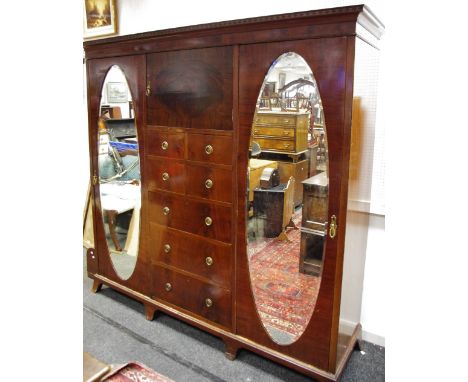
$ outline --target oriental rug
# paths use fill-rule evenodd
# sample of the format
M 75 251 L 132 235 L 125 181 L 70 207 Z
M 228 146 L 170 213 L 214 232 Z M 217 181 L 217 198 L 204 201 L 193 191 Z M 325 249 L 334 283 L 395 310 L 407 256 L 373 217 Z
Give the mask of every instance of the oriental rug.
M 281 331 L 283 338 L 287 338 L 285 342 L 293 342 L 303 333 L 309 321 L 315 306 L 321 279 L 315 276 L 299 273 L 300 236 L 301 208 L 293 215 L 293 221 L 299 229 L 288 229 L 287 234 L 290 241 L 280 241 L 274 238 L 261 238 L 249 244 L 248 252 L 252 287 L 254 292 L 257 309 L 263 323 L 270 333 Z
M 136 362 L 131 362 L 124 365 L 116 370 L 110 375 L 101 381 L 103 382 L 174 382 L 174 381 L 165 376 L 160 374 L 140 363 Z

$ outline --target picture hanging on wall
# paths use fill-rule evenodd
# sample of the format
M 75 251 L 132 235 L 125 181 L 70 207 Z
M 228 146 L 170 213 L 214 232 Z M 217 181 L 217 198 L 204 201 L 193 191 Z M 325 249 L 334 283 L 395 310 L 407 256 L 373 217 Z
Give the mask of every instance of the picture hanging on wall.
M 115 34 L 117 33 L 117 15 L 115 5 L 115 0 L 84 0 L 84 38 L 87 39 Z
M 108 82 L 107 85 L 107 102 L 110 103 L 124 103 L 128 102 L 128 96 L 127 87 L 125 83 L 121 82 Z

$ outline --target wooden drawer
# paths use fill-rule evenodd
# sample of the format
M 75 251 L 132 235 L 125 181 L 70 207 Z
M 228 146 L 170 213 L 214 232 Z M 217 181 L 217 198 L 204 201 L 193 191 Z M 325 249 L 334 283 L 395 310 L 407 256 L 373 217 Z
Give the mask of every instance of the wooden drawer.
M 200 165 L 186 164 L 186 189 L 188 194 L 214 200 L 228 202 L 232 202 L 232 171 Z
M 178 158 L 183 159 L 185 154 L 185 133 L 175 133 L 163 131 L 147 131 L 146 135 L 147 147 L 147 155 L 153 155 L 171 158 Z
M 260 146 L 262 150 L 271 150 L 287 152 L 295 152 L 295 141 L 293 140 L 277 139 L 255 138 L 255 140 Z
M 188 143 L 187 147 L 189 160 L 200 161 L 212 163 L 225 164 L 230 165 L 232 162 L 232 155 L 233 145 L 232 136 L 188 133 L 187 135 Z
M 207 319 L 227 327 L 231 327 L 232 323 L 231 308 L 232 303 L 230 291 L 212 284 L 203 282 L 199 280 L 156 265 L 153 268 L 153 298 L 161 299 L 175 305 L 192 312 Z M 207 307 L 207 298 L 212 302 L 211 306 Z
M 204 277 L 215 283 L 230 289 L 231 281 L 232 255 L 231 252 L 231 244 L 217 243 L 196 236 L 160 226 L 150 222 L 151 237 L 150 246 L 152 257 L 157 261 Z
M 206 237 L 230 243 L 231 241 L 231 208 L 226 206 L 214 205 L 209 203 L 192 201 L 185 197 L 170 195 L 160 192 L 149 192 L 148 196 L 149 202 L 149 220 L 161 225 L 174 228 Z M 211 224 L 207 226 L 206 222 L 208 218 L 211 219 Z
M 148 181 L 148 186 L 150 190 L 160 189 L 185 194 L 185 165 L 181 162 L 159 158 L 147 157 L 146 164 L 147 168 L 146 172 Z
M 253 131 L 253 135 L 256 136 L 261 136 L 282 137 L 294 137 L 295 135 L 295 130 L 294 128 L 272 127 L 262 127 L 254 126 Z
M 296 124 L 296 116 L 279 115 L 271 114 L 265 115 L 257 114 L 254 121 L 254 124 L 265 125 L 278 125 L 285 126 L 283 125 L 290 126 L 295 126 Z

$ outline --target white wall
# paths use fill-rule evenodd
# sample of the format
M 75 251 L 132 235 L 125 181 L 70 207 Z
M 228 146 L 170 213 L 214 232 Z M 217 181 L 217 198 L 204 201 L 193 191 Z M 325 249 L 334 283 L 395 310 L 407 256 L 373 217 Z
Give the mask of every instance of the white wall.
M 308 1 L 298 0 L 291 2 L 255 2 L 251 1 L 221 2 L 202 0 L 195 2 L 166 2 L 162 9 L 160 2 L 151 0 L 117 0 L 117 6 L 119 25 L 119 34 L 123 35 L 155 30 L 249 17 L 260 16 L 357 4 L 363 1 L 329 0 Z M 370 225 L 368 235 L 361 319 L 364 339 L 383 345 L 385 341 L 385 303 L 382 297 L 383 291 L 383 283 L 385 272 L 383 258 L 385 253 L 385 216 L 384 183 L 385 170 L 384 159 L 384 127 L 383 118 L 379 119 L 379 108 L 377 107 L 376 129 L 374 147 L 374 161 L 372 179 L 372 190 L 370 204 Z M 370 0 L 365 2 L 385 25 L 384 1 Z M 381 54 L 381 78 L 386 75 L 385 55 Z M 382 52 L 384 53 L 385 34 L 382 40 Z

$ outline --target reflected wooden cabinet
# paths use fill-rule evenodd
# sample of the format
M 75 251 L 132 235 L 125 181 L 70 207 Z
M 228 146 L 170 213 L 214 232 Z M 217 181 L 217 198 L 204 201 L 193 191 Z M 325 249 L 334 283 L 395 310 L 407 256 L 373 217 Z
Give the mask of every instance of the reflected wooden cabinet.
M 240 347 L 252 351 L 317 379 L 335 381 L 339 378 L 360 336 L 359 306 L 346 304 L 360 299 L 359 291 L 348 284 L 344 259 L 354 256 L 345 249 L 353 237 L 348 230 L 350 156 L 354 156 L 351 136 L 361 128 L 353 119 L 353 97 L 367 95 L 358 94 L 370 71 L 360 71 L 359 65 L 374 58 L 383 26 L 367 7 L 359 5 L 180 28 L 85 42 L 87 74 L 91 175 L 98 174 L 99 133 L 104 80 L 111 67 L 118 66 L 125 77 L 130 92 L 139 152 L 141 179 L 129 181 L 141 185 L 139 230 L 132 231 L 138 236 L 138 252 L 128 279 L 118 275 L 119 261 L 107 240 L 109 233 L 102 216 L 101 183 L 94 185 L 94 225 L 95 247 L 87 252 L 87 269 L 96 292 L 104 284 L 143 302 L 148 320 L 157 311 L 164 312 L 218 336 L 225 342 L 227 358 L 234 359 Z M 280 328 L 267 329 L 265 321 L 274 309 L 272 301 L 283 294 L 297 302 L 303 296 L 313 296 L 313 306 L 306 317 L 300 317 L 302 330 L 286 345 L 272 333 Z M 288 189 L 276 207 L 262 205 L 271 217 L 265 224 L 277 218 L 275 208 L 282 212 L 278 238 L 259 237 L 255 227 L 263 223 L 253 207 L 256 195 L 270 195 L 274 190 L 261 189 L 259 180 L 264 167 L 279 170 L 280 190 Z M 266 82 L 270 93 L 281 85 L 305 107 L 294 111 L 258 110 L 259 101 Z M 283 248 L 294 246 L 295 255 L 275 275 L 260 271 L 270 247 Z M 292 269 L 300 279 L 314 273 L 316 278 L 304 279 L 311 289 L 298 290 L 276 277 Z M 288 77 L 286 68 L 295 56 L 301 59 L 311 74 Z M 310 123 L 314 107 L 320 110 L 321 134 L 316 137 Z M 260 145 L 261 155 L 256 158 L 248 158 L 252 139 Z M 321 140 L 322 164 L 318 166 L 315 139 Z M 314 98 L 305 94 L 295 83 L 313 87 Z M 306 258 L 312 247 L 320 248 L 319 260 Z M 274 72 L 279 79 L 277 83 L 266 78 Z M 320 232 L 321 243 L 309 236 Z M 252 248 L 251 239 L 260 240 Z
M 254 119 L 253 128 L 252 139 L 256 141 L 260 146 L 262 151 L 277 153 L 291 153 L 298 154 L 307 150 L 307 140 L 309 125 L 309 118 L 306 113 L 292 112 L 271 112 L 259 111 Z

